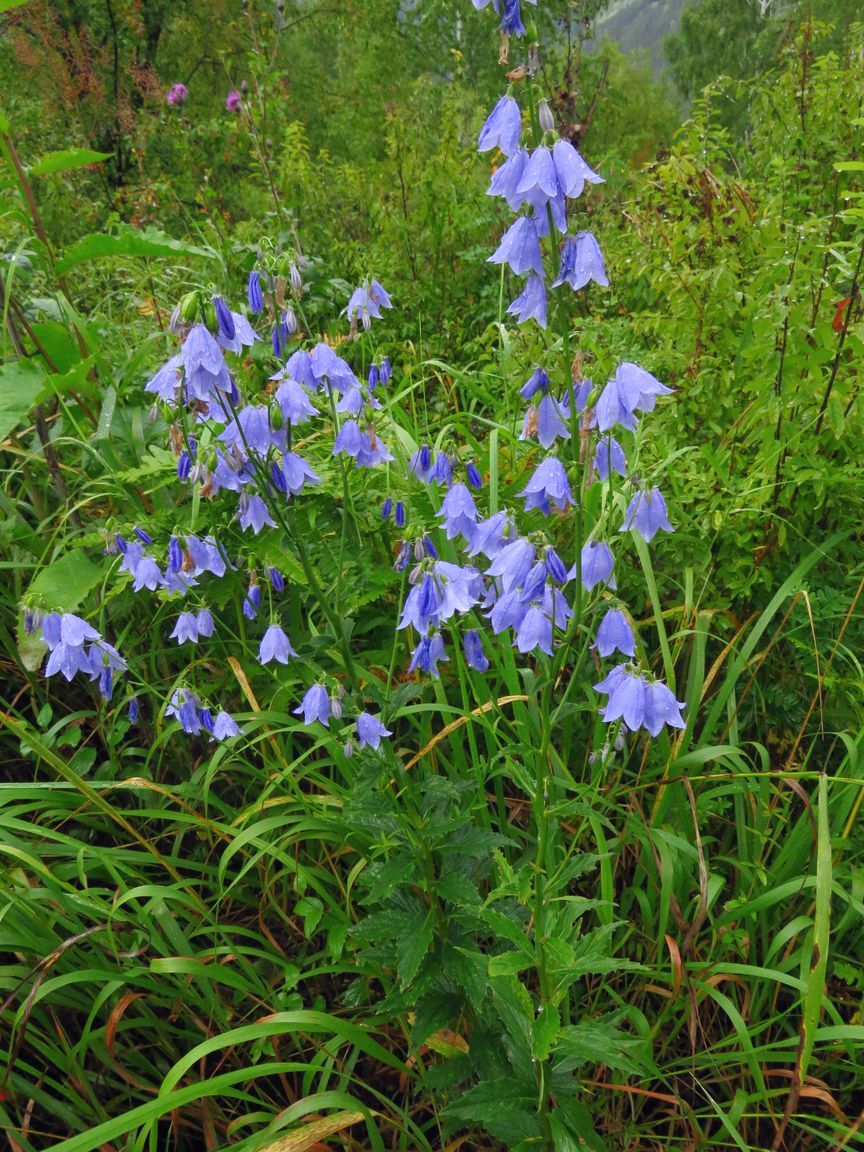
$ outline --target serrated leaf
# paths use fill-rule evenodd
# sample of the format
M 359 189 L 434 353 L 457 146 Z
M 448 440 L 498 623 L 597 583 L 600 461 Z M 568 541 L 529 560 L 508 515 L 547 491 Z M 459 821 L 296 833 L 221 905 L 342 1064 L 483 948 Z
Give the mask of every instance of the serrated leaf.
M 582 1067 L 587 1064 L 603 1064 L 625 1074 L 636 1075 L 644 1070 L 644 1063 L 637 1050 L 644 1044 L 641 1040 L 621 1031 L 618 1026 L 621 1016 L 617 1013 L 603 1018 L 587 1019 L 561 1029 L 554 1054 L 559 1060 L 558 1068 L 571 1071 Z
M 536 1111 L 536 1093 L 526 1084 L 514 1083 L 511 1078 L 500 1078 L 495 1080 L 483 1081 L 469 1090 L 447 1107 L 445 1114 L 450 1118 L 468 1123 L 479 1124 L 495 1138 L 512 1148 L 523 1140 L 538 1139 L 541 1134 L 541 1127 Z
M 64 171 L 72 170 L 103 162 L 111 157 L 111 153 L 98 152 L 87 149 L 70 149 L 49 152 L 36 161 L 28 170 L 28 176 L 44 176 Z
M 431 912 L 427 911 L 423 919 L 417 927 L 399 938 L 397 950 L 397 974 L 399 979 L 400 987 L 404 989 L 412 983 L 417 972 L 431 945 L 433 934 L 433 921 Z
M 92 562 L 83 551 L 78 550 L 67 553 L 43 569 L 30 584 L 29 594 L 41 600 L 49 610 L 72 612 L 103 579 L 104 570 Z
M 44 370 L 35 360 L 23 359 L 9 362 L 0 366 L 0 442 L 19 426 L 34 405 L 45 378 Z
M 532 1024 L 532 1053 L 535 1059 L 541 1062 L 545 1062 L 558 1038 L 561 1025 L 557 1007 L 545 1003 L 540 1008 L 537 1016 Z
M 213 254 L 206 250 L 176 239 L 152 227 L 141 229 L 126 226 L 116 234 L 93 233 L 86 236 L 72 246 L 55 264 L 55 274 L 61 276 L 82 261 L 120 256 L 145 257 L 197 256 L 212 259 Z
M 606 1152 L 606 1146 L 595 1130 L 588 1110 L 575 1100 L 562 1100 L 559 1107 L 550 1114 L 549 1121 L 556 1152 Z
M 527 955 L 521 951 L 509 951 L 496 956 L 490 957 L 488 970 L 490 978 L 505 976 L 514 976 L 525 970 L 534 966 L 535 962 L 533 956 Z

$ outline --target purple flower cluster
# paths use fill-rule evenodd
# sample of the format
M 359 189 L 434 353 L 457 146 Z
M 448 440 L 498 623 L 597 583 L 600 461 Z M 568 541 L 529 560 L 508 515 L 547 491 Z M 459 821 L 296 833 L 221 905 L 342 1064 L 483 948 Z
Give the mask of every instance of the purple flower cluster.
M 607 519 L 615 514 L 616 500 L 603 500 L 604 514 L 579 546 L 578 562 L 567 570 L 553 546 L 542 547 L 535 533 L 521 534 L 511 513 L 501 512 L 483 522 L 465 485 L 455 484 L 446 495 L 440 512 L 448 539 L 465 538 L 469 558 L 484 553 L 490 561 L 482 604 L 495 634 L 511 629 L 518 651 L 553 654 L 557 633 L 567 634 L 574 612 L 567 598 L 567 583 L 578 578 L 589 601 L 580 604 L 584 615 L 607 603 L 593 645 L 601 660 L 618 654 L 635 661 L 636 640 L 630 619 L 623 608 L 608 604 L 608 593 L 615 590 L 615 557 L 604 535 Z M 538 365 L 520 390 L 527 404 L 520 440 L 535 441 L 549 454 L 539 460 L 520 494 L 526 511 L 567 517 L 583 493 L 574 496 L 573 484 L 617 483 L 631 492 L 620 531 L 634 531 L 649 543 L 659 531 L 673 532 L 661 491 L 628 480 L 626 454 L 612 430 L 637 431 L 638 414 L 653 412 L 657 398 L 673 391 L 644 369 L 625 360 L 597 396 L 590 379 L 565 380 L 563 393 L 552 386 L 548 370 Z M 557 137 L 549 108 L 542 100 L 532 148 L 522 143 L 523 121 L 514 86 L 494 105 L 477 140 L 480 153 L 497 149 L 506 158 L 494 173 L 487 194 L 503 199 L 518 216 L 489 260 L 525 278 L 524 286 L 507 311 L 521 323 L 533 318 L 544 330 L 547 325 L 547 283 L 543 247 L 556 232 L 564 235 L 551 288 L 581 290 L 589 283 L 608 285 L 603 255 L 594 236 L 586 230 L 568 232 L 568 203 L 581 195 L 586 185 L 603 182 L 570 143 Z M 665 725 L 683 727 L 679 704 L 667 687 L 641 672 L 636 664 L 618 664 L 596 688 L 610 697 L 601 714 L 609 724 L 620 720 L 632 731 L 644 726 L 653 736 Z M 484 672 L 489 665 L 477 630 L 465 635 L 464 652 L 467 666 Z M 409 597 L 426 606 L 433 605 L 426 575 Z M 416 621 L 423 631 L 440 626 L 438 617 L 420 614 Z M 555 448 L 567 444 L 574 464 L 571 469 Z M 431 464 L 419 457 L 413 470 L 422 476 Z M 482 590 L 472 583 L 472 594 L 479 598 Z
M 30 628 L 40 627 L 42 640 L 50 651 L 44 672 L 47 678 L 60 672 L 67 681 L 72 681 L 79 671 L 91 681 L 97 681 L 100 695 L 106 702 L 112 699 L 114 675 L 127 671 L 127 663 L 115 648 L 104 640 L 98 631 L 76 614 L 51 612 L 47 614 L 31 614 L 28 623 Z
M 589 281 L 608 286 L 602 253 L 593 235 L 585 230 L 568 236 L 567 201 L 580 197 L 587 183 L 602 183 L 604 179 L 591 169 L 572 144 L 547 131 L 544 136 L 556 137 L 550 146 L 544 142 L 531 151 L 521 146 L 522 120 L 518 102 L 509 92 L 498 101 L 481 130 L 478 142 L 479 151 L 500 150 L 507 159 L 493 174 L 488 194 L 505 200 L 512 212 L 524 211 L 505 233 L 490 262 L 507 265 L 515 275 L 526 275 L 524 287 L 508 308 L 508 314 L 514 315 L 520 324 L 533 318 L 543 330 L 547 325 L 546 276 L 540 242 L 554 229 L 566 236 L 560 251 L 560 269 L 552 287 L 568 284 L 575 290 L 581 290 Z

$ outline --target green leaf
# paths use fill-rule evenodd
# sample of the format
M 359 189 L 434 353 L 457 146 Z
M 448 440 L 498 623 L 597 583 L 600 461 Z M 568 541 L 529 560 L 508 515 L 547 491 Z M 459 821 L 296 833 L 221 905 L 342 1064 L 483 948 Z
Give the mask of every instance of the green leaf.
M 71 612 L 80 604 L 90 591 L 102 581 L 104 574 L 102 568 L 92 563 L 83 551 L 73 551 L 67 553 L 43 569 L 31 583 L 29 592 L 42 600 L 49 609 Z
M 98 152 L 87 149 L 70 149 L 49 152 L 34 163 L 28 170 L 29 176 L 44 176 L 56 173 L 80 168 L 99 163 L 111 158 L 111 153 Z
M 38 363 L 32 360 L 23 359 L 0 365 L 0 440 L 5 439 L 23 420 L 35 403 L 44 379 L 44 372 Z
M 467 1091 L 446 1108 L 446 1115 L 458 1121 L 480 1124 L 494 1137 L 511 1147 L 523 1140 L 536 1139 L 541 1135 L 540 1123 L 536 1113 L 536 1094 L 528 1084 L 522 1084 L 509 1078 L 499 1078 L 481 1082 Z
M 632 1075 L 638 1075 L 642 1070 L 642 1063 L 636 1050 L 642 1045 L 642 1041 L 623 1032 L 617 1027 L 621 1016 L 617 1013 L 600 1019 L 585 1019 L 576 1024 L 562 1028 L 554 1053 L 562 1060 L 558 1068 L 565 1068 L 569 1071 L 580 1068 L 587 1064 L 604 1064 L 616 1070 Z
M 532 1023 L 532 1053 L 535 1059 L 544 1063 L 548 1058 L 550 1052 L 558 1037 L 560 1029 L 560 1019 L 557 1007 L 545 1003 L 540 1008 L 537 1017 Z
M 534 958 L 521 951 L 508 951 L 496 956 L 491 957 L 489 961 L 489 976 L 492 977 L 516 975 L 526 969 L 534 966 Z
M 62 275 L 81 261 L 119 256 L 146 257 L 194 256 L 212 258 L 212 252 L 175 239 L 153 227 L 138 229 L 125 225 L 116 235 L 93 233 L 76 242 L 55 265 L 55 274 Z
M 403 989 L 409 986 L 413 980 L 432 942 L 433 930 L 433 922 L 431 912 L 427 912 L 420 924 L 410 932 L 402 936 L 399 940 L 398 949 L 397 972 L 400 984 Z
M 2 14 L 17 7 L 21 6 L 29 0 L 0 0 L 0 14 Z

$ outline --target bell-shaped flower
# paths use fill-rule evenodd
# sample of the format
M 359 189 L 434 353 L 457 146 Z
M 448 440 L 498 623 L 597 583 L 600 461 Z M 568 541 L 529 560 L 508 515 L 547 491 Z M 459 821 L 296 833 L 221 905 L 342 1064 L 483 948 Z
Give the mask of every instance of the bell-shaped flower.
M 518 188 L 529 156 L 525 149 L 519 148 L 494 172 L 486 195 L 503 198 L 514 213 L 525 203 L 525 196 L 519 193 Z
M 320 484 L 320 478 L 303 458 L 294 452 L 284 452 L 281 461 L 281 473 L 285 483 L 287 494 L 294 496 L 300 493 L 306 485 L 313 486 Z
M 184 341 L 181 352 L 185 383 L 186 398 L 207 401 L 217 398 L 217 389 L 223 392 L 232 392 L 232 381 L 224 359 L 223 352 L 217 341 L 203 324 L 199 323 L 191 328 Z
M 651 541 L 659 530 L 671 533 L 675 531 L 668 519 L 666 503 L 659 489 L 655 487 L 649 490 L 639 490 L 631 499 L 621 531 L 634 530 L 647 542 Z
M 475 501 L 466 485 L 458 482 L 450 488 L 439 510 L 438 517 L 444 521 L 444 526 L 448 540 L 452 539 L 458 535 L 464 535 L 467 539 L 476 526 L 477 512 Z
M 467 666 L 476 671 L 484 673 L 488 670 L 490 663 L 483 650 L 480 634 L 475 630 L 470 630 L 464 635 L 463 646 L 464 656 Z
M 558 184 L 568 198 L 576 198 L 580 196 L 586 182 L 594 184 L 603 183 L 604 179 L 591 169 L 578 152 L 568 141 L 558 139 L 553 146 L 552 156 Z
M 544 459 L 536 469 L 525 488 L 518 494 L 525 499 L 525 511 L 538 507 L 545 515 L 549 514 L 551 504 L 562 510 L 572 503 L 572 495 L 565 468 L 557 457 L 549 456 Z
M 265 665 L 274 660 L 282 664 L 287 664 L 290 657 L 296 657 L 297 653 L 293 648 L 287 635 L 279 625 L 271 624 L 266 631 L 260 643 L 258 657 L 259 663 Z
M 180 380 L 180 369 L 183 362 L 182 353 L 178 353 L 163 365 L 145 387 L 145 391 L 155 395 L 160 399 L 168 403 L 176 403 Z
M 539 650 L 551 656 L 552 652 L 552 622 L 539 605 L 532 604 L 527 610 L 518 628 L 514 642 L 514 646 L 523 653 Z
M 657 396 L 673 394 L 675 390 L 663 384 L 654 376 L 646 370 L 631 362 L 622 362 L 616 370 L 615 378 L 623 396 L 631 406 L 631 411 L 650 412 L 654 410 Z
M 547 373 L 543 369 L 538 367 L 533 372 L 527 381 L 520 389 L 520 394 L 526 401 L 532 399 L 539 390 L 545 394 L 549 390 L 549 378 Z
M 511 518 L 507 513 L 502 511 L 478 523 L 469 538 L 469 546 L 465 550 L 468 556 L 472 558 L 482 553 L 491 560 L 499 554 L 509 541 L 512 524 Z
M 325 727 L 329 727 L 329 718 L 331 710 L 331 701 L 326 689 L 321 685 L 313 685 L 306 692 L 300 705 L 292 711 L 295 715 L 303 715 L 303 724 L 309 726 L 317 720 Z
M 485 574 L 499 578 L 504 592 L 512 591 L 521 584 L 533 566 L 535 557 L 535 548 L 527 539 L 518 538 L 503 547 L 494 558 Z
M 551 152 L 547 147 L 542 146 L 535 149 L 530 155 L 524 167 L 516 193 L 529 199 L 536 209 L 559 194 L 559 183 Z
M 435 678 L 439 678 L 438 663 L 448 661 L 442 636 L 438 631 L 429 636 L 421 638 L 414 651 L 409 667 L 409 672 L 420 670 L 428 673 Z
M 241 734 L 241 730 L 239 726 L 232 716 L 226 710 L 220 710 L 213 721 L 212 736 L 218 741 L 229 739 Z
M 278 374 L 270 379 L 281 381 L 274 394 L 274 399 L 279 408 L 284 420 L 293 426 L 301 425 L 317 414 L 317 410 L 311 402 L 307 391 L 299 382 L 290 377 L 283 374 Z
M 507 264 L 515 274 L 519 275 L 532 271 L 542 278 L 544 272 L 537 228 L 533 219 L 523 215 L 517 219 L 504 235 L 498 248 L 488 261 L 497 264 Z
M 547 303 L 545 283 L 542 277 L 533 272 L 528 277 L 522 292 L 512 301 L 507 310 L 507 314 L 515 316 L 518 323 L 524 323 L 531 319 L 535 320 L 542 329 L 547 329 Z
M 521 114 L 518 103 L 513 97 L 506 95 L 501 97 L 485 121 L 478 138 L 478 151 L 482 153 L 498 147 L 508 157 L 518 150 L 521 134 Z
M 270 515 L 267 505 L 259 495 L 243 492 L 240 496 L 237 515 L 241 527 L 245 530 L 251 528 L 256 536 L 265 526 L 276 527 L 275 523 Z
M 623 654 L 631 657 L 635 656 L 635 640 L 632 628 L 625 614 L 618 609 L 608 609 L 598 628 L 596 642 L 592 647 L 598 651 L 601 657 L 607 657 L 617 650 Z
M 367 746 L 379 751 L 382 737 L 390 737 L 393 733 L 383 725 L 378 718 L 364 711 L 357 716 L 356 727 L 359 745 L 361 748 Z
M 599 439 L 596 447 L 594 459 L 594 467 L 600 480 L 604 482 L 608 480 L 611 472 L 615 472 L 623 478 L 626 474 L 626 459 L 623 449 L 616 439 L 610 435 L 605 435 Z
M 180 614 L 175 624 L 174 629 L 169 637 L 177 640 L 178 645 L 187 642 L 195 644 L 199 638 L 199 634 L 197 618 L 195 614 L 187 611 Z
M 611 589 L 616 587 L 613 574 L 614 560 L 611 550 L 604 541 L 589 540 L 583 547 L 581 553 L 581 579 L 583 587 L 588 591 L 600 584 L 607 584 Z M 574 578 L 576 574 L 575 566 L 569 572 L 570 578 Z
M 590 280 L 602 286 L 609 286 L 602 253 L 592 233 L 583 230 L 573 237 L 568 237 L 562 246 L 559 273 L 552 287 L 568 283 L 573 290 L 581 290 Z

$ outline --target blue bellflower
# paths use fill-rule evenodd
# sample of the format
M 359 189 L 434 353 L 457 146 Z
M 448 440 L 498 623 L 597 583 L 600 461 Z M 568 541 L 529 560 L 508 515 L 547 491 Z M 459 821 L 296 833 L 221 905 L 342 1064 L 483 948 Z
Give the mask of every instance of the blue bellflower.
M 488 262 L 499 264 L 507 264 L 515 274 L 520 275 L 529 272 L 535 272 L 542 279 L 544 272 L 537 225 L 531 217 L 522 216 L 507 230 L 494 254 L 488 258 Z
M 523 290 L 508 307 L 507 314 L 515 316 L 518 323 L 524 323 L 531 319 L 535 320 L 540 327 L 545 330 L 547 326 L 547 305 L 546 290 L 544 280 L 535 271 L 528 276 Z
M 529 480 L 527 486 L 518 494 L 525 499 L 525 511 L 538 507 L 545 515 L 549 514 L 551 504 L 561 511 L 572 503 L 572 495 L 565 468 L 557 457 L 550 456 L 541 462 Z
M 478 139 L 478 151 L 482 153 L 498 147 L 505 156 L 510 156 L 518 149 L 521 132 L 521 115 L 518 103 L 513 97 L 506 95 L 499 99 L 483 126 Z
M 263 666 L 272 661 L 287 665 L 291 656 L 296 657 L 297 653 L 293 648 L 287 635 L 279 625 L 272 623 L 263 636 L 259 647 L 258 660 Z
M 553 146 L 552 157 L 558 184 L 565 196 L 574 199 L 580 196 L 586 183 L 599 184 L 605 180 L 591 169 L 570 142 L 558 139 Z
M 254 314 L 260 314 L 263 309 L 263 298 L 260 280 L 260 274 L 257 270 L 253 270 L 249 276 L 247 291 L 247 299 L 249 311 Z
M 597 584 L 606 584 L 613 589 L 616 585 L 613 574 L 614 560 L 611 550 L 607 544 L 601 541 L 589 540 L 583 547 L 581 554 L 581 576 L 583 587 L 590 592 Z M 575 567 L 570 572 L 571 577 L 576 576 Z
M 606 432 L 617 424 L 631 431 L 636 429 L 636 412 L 653 412 L 658 396 L 671 394 L 674 390 L 663 384 L 651 374 L 631 362 L 622 362 L 618 367 L 614 377 L 607 383 L 598 400 L 596 408 L 597 425 L 601 432 Z
M 600 480 L 606 482 L 612 471 L 623 477 L 626 475 L 626 459 L 623 449 L 616 439 L 610 435 L 605 435 L 597 443 L 594 459 L 594 467 Z
M 487 671 L 490 665 L 489 659 L 484 653 L 480 636 L 478 632 L 472 629 L 465 633 L 463 644 L 464 655 L 466 663 L 471 669 L 483 673 Z
M 592 647 L 598 651 L 601 657 L 607 657 L 617 650 L 624 655 L 632 657 L 635 655 L 635 640 L 632 628 L 625 614 L 618 609 L 608 609 L 598 628 L 596 642 Z
M 640 490 L 631 499 L 621 531 L 634 530 L 647 542 L 651 541 L 660 529 L 670 534 L 675 531 L 668 519 L 666 503 L 659 489 L 655 487 L 650 490 Z
M 380 747 L 382 737 L 390 737 L 393 733 L 383 725 L 378 718 L 364 711 L 357 716 L 356 725 L 359 747 L 368 746 L 377 751 Z
M 321 685 L 313 685 L 306 692 L 300 705 L 293 710 L 294 715 L 303 715 L 303 724 L 308 727 L 317 720 L 325 727 L 329 727 L 329 719 L 331 708 L 331 702 L 326 689 Z
M 448 661 L 442 636 L 438 631 L 429 636 L 421 638 L 414 651 L 409 668 L 409 672 L 420 670 L 428 673 L 435 678 L 439 678 L 438 663 Z
M 621 718 L 632 732 L 644 726 L 655 738 L 665 725 L 681 729 L 687 727 L 680 713 L 685 703 L 678 701 L 668 687 L 659 681 L 649 681 L 624 665 L 615 667 L 605 679 L 595 686 L 596 691 L 609 697 L 607 703 L 600 713 L 605 722 L 611 723 Z
M 593 235 L 587 231 L 581 231 L 574 237 L 568 237 L 562 246 L 559 273 L 552 287 L 568 283 L 574 291 L 581 290 L 590 280 L 601 286 L 608 286 L 609 281 L 606 275 L 602 253 Z

